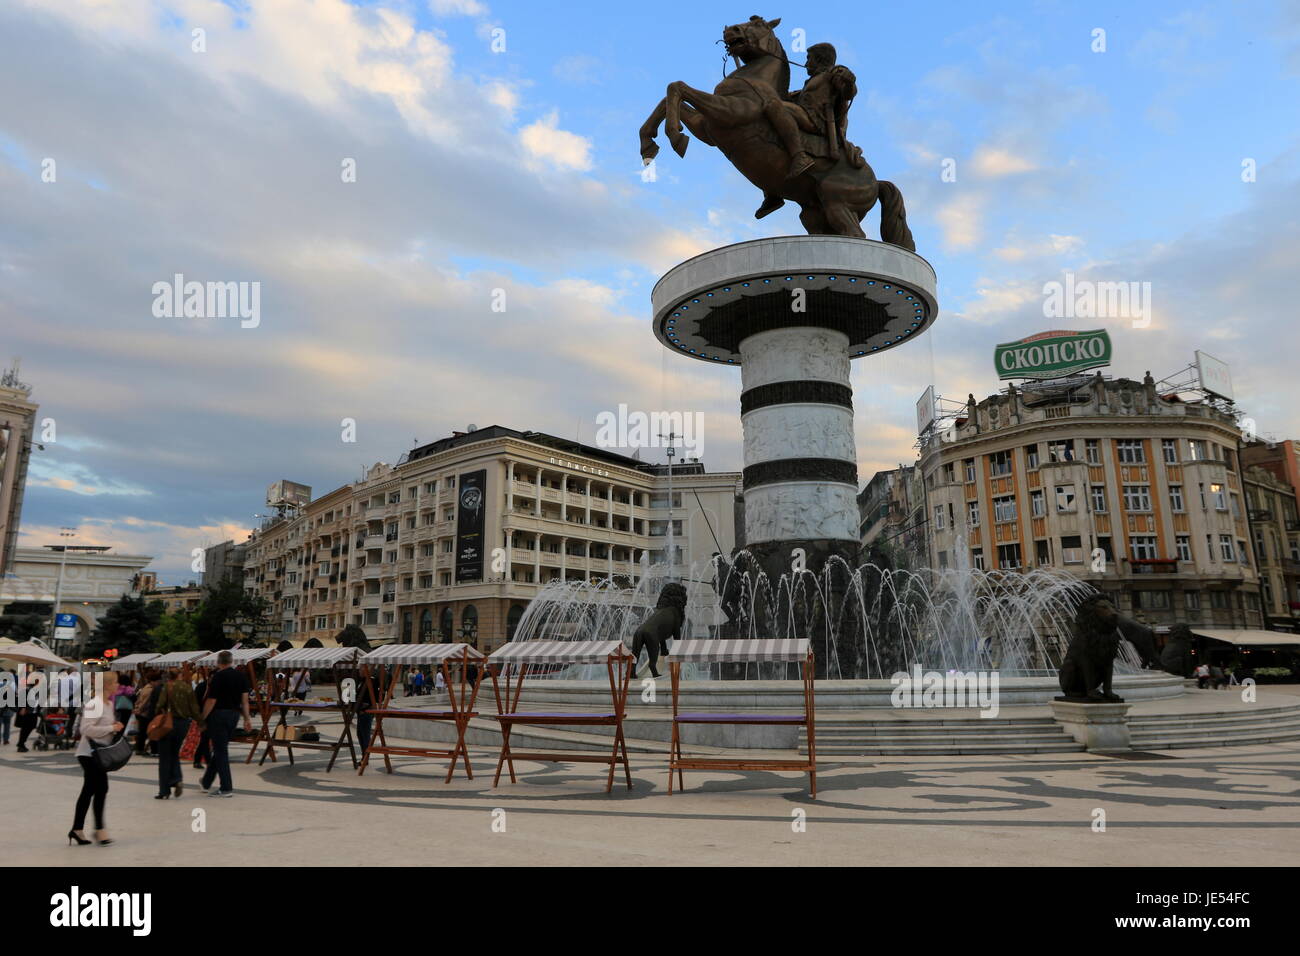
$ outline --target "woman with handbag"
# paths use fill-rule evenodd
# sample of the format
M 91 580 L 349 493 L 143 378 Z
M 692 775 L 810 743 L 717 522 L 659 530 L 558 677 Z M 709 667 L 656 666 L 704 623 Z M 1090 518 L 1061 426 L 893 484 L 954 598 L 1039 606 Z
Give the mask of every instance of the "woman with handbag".
M 105 762 L 97 758 L 95 749 L 107 747 L 125 727 L 117 720 L 113 707 L 113 699 L 117 684 L 117 675 L 110 672 L 102 675 L 103 685 L 97 707 L 90 704 L 80 709 L 74 734 L 80 738 L 75 752 L 83 771 L 83 785 L 76 803 L 73 828 L 68 832 L 69 844 L 85 845 L 91 842 L 84 834 L 86 811 L 93 806 L 96 829 L 95 840 L 101 845 L 111 844 L 105 828 L 105 805 L 109 781 Z
M 159 692 L 155 709 L 155 715 L 148 727 L 147 734 L 150 740 L 156 741 L 158 746 L 158 770 L 159 792 L 154 799 L 167 799 L 172 795 L 180 797 L 183 791 L 180 751 L 188 733 L 191 721 L 199 719 L 199 708 L 189 677 L 172 670 Z

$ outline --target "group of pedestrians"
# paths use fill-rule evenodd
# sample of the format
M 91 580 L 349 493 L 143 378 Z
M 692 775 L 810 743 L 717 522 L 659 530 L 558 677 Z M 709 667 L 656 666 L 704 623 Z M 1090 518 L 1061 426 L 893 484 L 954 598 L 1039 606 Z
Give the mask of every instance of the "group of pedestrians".
M 1198 688 L 1204 689 L 1208 687 L 1218 689 L 1240 683 L 1233 668 L 1223 668 L 1216 664 L 1201 663 L 1194 669 L 1194 676 L 1197 681 Z
M 155 800 L 182 796 L 183 788 L 181 754 L 195 724 L 199 725 L 194 767 L 204 767 L 199 789 L 213 796 L 232 797 L 234 792 L 228 747 L 241 718 L 245 732 L 252 731 L 249 682 L 243 672 L 233 666 L 233 655 L 225 650 L 218 654 L 218 669 L 196 688 L 185 671 L 148 674 L 145 685 L 136 692 L 115 673 L 103 674 L 100 706 L 83 708 L 78 716 L 73 734 L 79 738 L 75 754 L 83 772 L 82 787 L 76 802 L 72 829 L 68 833 L 69 844 L 88 845 L 93 841 L 84 834 L 87 814 L 92 812 L 95 826 L 93 843 L 111 845 L 106 828 L 105 809 L 110 776 L 95 752 L 124 736 L 129 723 L 135 722 L 139 747 L 152 736 L 158 748 L 158 790 Z

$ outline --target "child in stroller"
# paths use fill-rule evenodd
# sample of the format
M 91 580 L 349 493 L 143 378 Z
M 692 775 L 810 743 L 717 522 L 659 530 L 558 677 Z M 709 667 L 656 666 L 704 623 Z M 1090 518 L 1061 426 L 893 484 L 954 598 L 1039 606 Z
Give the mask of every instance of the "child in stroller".
M 69 749 L 72 745 L 70 719 L 66 712 L 57 709 L 50 711 L 43 711 L 40 715 L 37 731 L 32 742 L 35 749 L 43 751 L 51 749 L 62 750 Z

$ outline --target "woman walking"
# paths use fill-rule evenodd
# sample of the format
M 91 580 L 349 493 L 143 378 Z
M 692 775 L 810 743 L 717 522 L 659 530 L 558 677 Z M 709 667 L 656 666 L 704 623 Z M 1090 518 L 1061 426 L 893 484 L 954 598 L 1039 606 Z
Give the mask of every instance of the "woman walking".
M 103 675 L 103 684 L 98 707 L 88 706 L 80 709 L 75 733 L 80 737 L 75 753 L 83 771 L 83 785 L 76 803 L 73 827 L 68 833 L 69 844 L 85 845 L 91 842 L 85 835 L 84 830 L 87 811 L 93 807 L 96 828 L 95 841 L 102 845 L 112 844 L 105 828 L 105 804 L 109 786 L 108 773 L 96 761 L 93 744 L 106 745 L 125 728 L 116 718 L 112 705 L 117 683 L 116 674 L 110 672 Z
M 29 737 L 38 724 L 41 708 L 37 706 L 26 706 L 30 703 L 27 692 L 30 686 L 36 683 L 39 679 L 37 675 L 31 675 L 26 679 L 25 684 L 22 688 L 23 692 L 14 720 L 14 725 L 19 731 L 16 751 L 22 753 L 28 752 L 27 741 Z
M 168 799 L 172 794 L 179 798 L 183 791 L 180 751 L 189 729 L 191 721 L 199 718 L 199 707 L 188 675 L 171 671 L 159 694 L 155 710 L 155 719 L 162 716 L 170 716 L 172 720 L 172 730 L 158 740 L 158 770 L 159 792 L 154 799 Z

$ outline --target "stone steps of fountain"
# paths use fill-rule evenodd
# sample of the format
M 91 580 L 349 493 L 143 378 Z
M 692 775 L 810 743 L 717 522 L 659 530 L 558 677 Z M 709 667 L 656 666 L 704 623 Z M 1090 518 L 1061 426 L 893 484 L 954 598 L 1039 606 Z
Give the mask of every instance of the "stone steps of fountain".
M 1129 725 L 1133 749 L 1162 750 L 1223 746 L 1238 746 L 1300 740 L 1300 706 L 1270 707 L 1233 712 L 1210 712 L 1157 716 L 1130 716 Z
M 1085 748 L 1072 739 L 1054 719 L 1047 717 L 982 718 L 976 714 L 960 717 L 899 717 L 892 714 L 878 718 L 866 717 L 819 720 L 816 726 L 818 756 L 934 755 L 957 754 L 1080 753 Z M 799 751 L 807 754 L 806 733 L 800 732 Z

